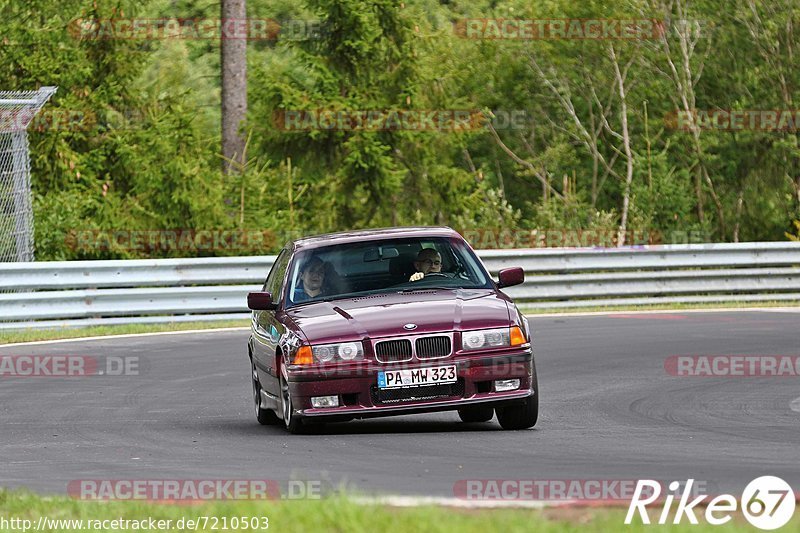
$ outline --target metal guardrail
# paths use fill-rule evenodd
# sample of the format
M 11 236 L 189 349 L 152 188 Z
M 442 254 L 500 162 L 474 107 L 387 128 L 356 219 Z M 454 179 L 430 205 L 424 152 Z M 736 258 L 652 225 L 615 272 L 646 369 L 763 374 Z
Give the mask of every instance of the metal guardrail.
M 505 290 L 516 302 L 542 309 L 669 303 L 786 301 L 800 300 L 800 242 L 755 243 L 650 246 L 615 249 L 551 249 L 485 250 L 477 252 L 493 276 L 502 268 L 521 265 L 526 271 L 526 283 Z M 246 293 L 260 288 L 274 260 L 274 256 L 251 257 L 25 263 L 0 263 L 0 330 L 36 327 L 61 327 L 93 324 L 161 322 L 247 318 Z
M 38 263 L 0 263 L 0 293 L 12 290 L 56 290 L 131 287 L 187 286 L 196 285 L 262 284 L 274 260 L 275 256 L 247 257 L 132 260 L 44 262 Z

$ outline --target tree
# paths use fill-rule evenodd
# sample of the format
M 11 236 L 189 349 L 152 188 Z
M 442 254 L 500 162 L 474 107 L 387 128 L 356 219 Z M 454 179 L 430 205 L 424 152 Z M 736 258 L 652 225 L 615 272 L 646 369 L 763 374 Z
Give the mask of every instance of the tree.
M 246 19 L 246 0 L 221 0 L 221 62 L 222 98 L 221 109 L 223 168 L 227 174 L 241 168 L 244 162 L 245 139 L 241 132 L 247 113 L 247 40 L 240 35 L 241 25 L 247 28 Z

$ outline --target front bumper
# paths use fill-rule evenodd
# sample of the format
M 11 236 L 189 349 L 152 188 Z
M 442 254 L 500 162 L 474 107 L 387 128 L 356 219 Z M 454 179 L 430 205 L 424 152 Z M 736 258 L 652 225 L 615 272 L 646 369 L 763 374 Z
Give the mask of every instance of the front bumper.
M 343 418 L 364 418 L 459 409 L 467 406 L 481 404 L 504 404 L 519 403 L 537 392 L 532 387 L 532 367 L 533 355 L 530 347 L 516 352 L 492 355 L 482 354 L 400 364 L 383 364 L 369 361 L 358 364 L 325 369 L 319 368 L 294 368 L 289 373 L 289 386 L 297 416 L 311 418 L 324 417 Z M 400 399 L 388 399 L 377 388 L 377 373 L 382 370 L 429 367 L 455 365 L 458 381 L 450 387 L 438 386 L 424 386 L 406 390 Z M 334 396 L 339 397 L 339 408 L 314 408 L 311 404 L 311 396 Z M 493 382 L 502 379 L 520 379 L 520 387 L 514 391 L 494 392 Z

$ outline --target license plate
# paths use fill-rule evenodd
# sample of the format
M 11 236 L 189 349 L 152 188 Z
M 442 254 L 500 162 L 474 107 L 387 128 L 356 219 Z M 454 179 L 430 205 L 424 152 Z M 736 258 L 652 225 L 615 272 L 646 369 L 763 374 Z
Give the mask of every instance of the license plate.
M 378 388 L 383 389 L 406 387 L 412 387 L 424 385 L 452 383 L 457 381 L 456 365 L 450 365 L 448 366 L 419 368 L 413 369 L 392 370 L 382 371 L 378 371 Z

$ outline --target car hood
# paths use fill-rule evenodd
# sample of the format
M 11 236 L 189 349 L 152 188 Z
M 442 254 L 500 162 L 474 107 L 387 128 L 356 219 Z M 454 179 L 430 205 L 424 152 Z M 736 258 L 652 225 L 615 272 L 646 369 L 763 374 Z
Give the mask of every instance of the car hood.
M 308 342 L 317 344 L 359 339 L 460 330 L 510 326 L 510 314 L 507 301 L 498 293 L 490 289 L 433 289 L 402 294 L 396 293 L 380 294 L 326 302 L 316 302 L 289 309 L 286 313 L 298 327 Z M 404 329 L 405 324 L 417 324 L 414 330 Z

